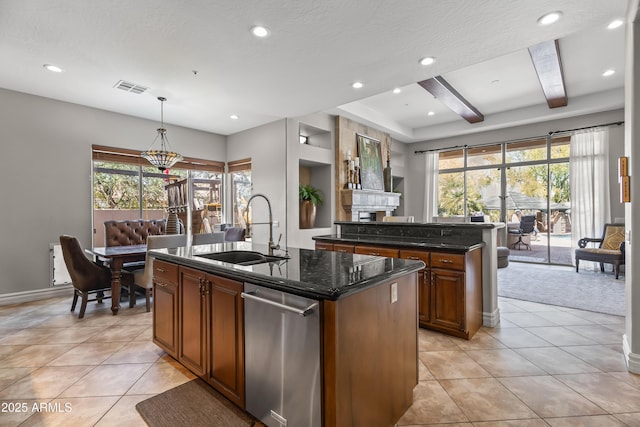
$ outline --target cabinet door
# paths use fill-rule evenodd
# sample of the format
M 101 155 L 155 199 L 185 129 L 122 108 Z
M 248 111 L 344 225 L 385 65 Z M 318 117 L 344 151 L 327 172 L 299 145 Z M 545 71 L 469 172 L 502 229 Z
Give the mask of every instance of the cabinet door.
M 388 257 L 394 258 L 398 258 L 399 254 L 399 250 L 392 248 L 371 246 L 359 245 L 355 247 L 355 253 L 360 254 Z
M 418 316 L 420 325 L 424 325 L 430 321 L 430 272 L 428 268 L 430 264 L 430 252 L 425 251 L 405 250 L 400 249 L 400 258 L 407 259 L 420 260 L 424 262 L 427 268 L 423 269 L 418 272 Z
M 180 267 L 180 275 L 179 298 L 180 303 L 179 318 L 179 351 L 178 360 L 195 374 L 201 376 L 205 376 L 206 360 L 205 356 L 206 344 L 206 339 L 207 291 L 205 273 L 186 267 Z
M 431 268 L 431 302 L 430 323 L 436 325 L 454 330 L 465 331 L 465 273 L 456 271 Z
M 153 342 L 159 346 L 166 352 L 173 357 L 177 357 L 178 339 L 178 299 L 177 284 L 173 283 L 168 283 L 154 278 L 153 289 Z
M 161 260 L 155 260 L 153 265 L 153 341 L 170 355 L 175 358 L 178 352 L 178 313 L 179 309 L 178 300 L 178 265 Z
M 245 408 L 244 377 L 244 305 L 241 295 L 243 288 L 243 283 L 217 276 L 207 275 L 207 282 L 210 289 L 210 299 L 211 309 L 209 321 L 209 331 L 210 341 L 208 357 L 207 381 L 230 400 L 241 408 Z

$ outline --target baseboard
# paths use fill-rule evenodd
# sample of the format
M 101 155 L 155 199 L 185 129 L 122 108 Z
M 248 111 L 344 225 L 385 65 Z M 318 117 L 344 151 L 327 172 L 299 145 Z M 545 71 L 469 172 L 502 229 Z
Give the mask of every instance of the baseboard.
M 50 288 L 35 290 L 18 292 L 6 294 L 0 294 L 0 306 L 10 305 L 34 301 L 56 297 L 63 296 L 73 296 L 73 285 L 63 285 Z
M 636 374 L 640 374 L 640 354 L 633 353 L 631 350 L 631 347 L 628 341 L 626 334 L 623 334 L 623 352 L 627 366 L 627 369 L 631 372 Z
M 500 310 L 501 309 L 497 308 L 492 312 L 483 312 L 483 326 L 489 327 L 493 327 L 497 326 L 500 321 Z

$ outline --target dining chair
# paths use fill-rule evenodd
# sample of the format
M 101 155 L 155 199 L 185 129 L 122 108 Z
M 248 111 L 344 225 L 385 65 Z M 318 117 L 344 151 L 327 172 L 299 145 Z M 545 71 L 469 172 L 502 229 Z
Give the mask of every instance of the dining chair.
M 149 312 L 151 308 L 150 302 L 151 294 L 153 287 L 153 257 L 148 254 L 148 251 L 152 249 L 169 248 L 174 248 L 186 246 L 187 238 L 186 234 L 173 234 L 169 235 L 149 235 L 147 238 L 147 255 L 145 259 L 145 264 L 144 269 L 140 269 L 133 271 L 133 285 L 129 289 L 130 302 L 129 304 L 130 308 L 135 307 L 135 287 L 141 288 L 145 291 L 146 307 L 146 311 Z
M 112 278 L 110 269 L 102 265 L 96 263 L 86 257 L 85 253 L 76 237 L 67 235 L 61 235 L 60 240 L 64 261 L 72 281 L 74 289 L 74 295 L 71 310 L 73 312 L 77 304 L 78 297 L 82 297 L 80 310 L 78 318 L 80 319 L 84 317 L 87 303 L 91 301 L 96 301 L 101 304 L 103 299 L 111 298 L 111 296 L 104 296 L 104 291 L 110 291 Z M 123 271 L 121 277 L 121 282 L 124 286 L 128 286 L 133 283 L 133 275 Z M 89 299 L 89 294 L 96 294 L 96 299 Z
M 208 244 L 223 243 L 225 239 L 225 232 L 211 232 L 209 233 L 205 233 L 193 234 L 192 245 L 199 245 Z
M 245 240 L 245 228 L 239 227 L 227 227 L 224 231 L 224 241 L 241 241 Z

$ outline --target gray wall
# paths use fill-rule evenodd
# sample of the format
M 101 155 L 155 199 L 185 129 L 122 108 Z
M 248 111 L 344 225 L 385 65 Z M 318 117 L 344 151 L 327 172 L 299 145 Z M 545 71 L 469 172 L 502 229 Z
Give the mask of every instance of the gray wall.
M 283 233 L 281 247 L 286 243 L 286 205 L 287 201 L 286 184 L 287 175 L 286 150 L 286 120 L 284 119 L 234 134 L 227 137 L 227 160 L 232 161 L 251 157 L 252 161 L 252 174 L 253 194 L 262 193 L 271 201 L 274 222 L 278 220 L 278 227 L 274 227 L 273 238 L 277 242 L 279 235 Z M 251 206 L 253 222 L 266 222 L 268 219 L 266 202 L 260 198 L 252 201 Z M 256 225 L 253 230 L 253 242 L 258 243 L 268 243 L 268 227 L 264 225 Z M 229 209 L 233 205 L 227 201 L 226 205 Z
M 41 289 L 49 287 L 49 244 L 58 243 L 60 234 L 75 234 L 86 248 L 91 246 L 92 213 L 91 198 L 91 144 L 144 150 L 149 147 L 156 135 L 157 122 L 6 90 L 0 88 L 0 113 L 1 145 L 4 150 L 2 166 L 0 223 L 3 229 L 0 250 L 0 294 Z M 226 137 L 220 135 L 193 130 L 167 124 L 167 132 L 173 148 L 185 156 L 226 161 Z
M 417 221 L 422 221 L 423 213 L 425 172 L 424 168 L 425 156 L 421 154 L 414 154 L 415 151 L 466 145 L 470 146 L 487 144 L 545 135 L 550 131 L 565 130 L 620 121 L 624 121 L 624 110 L 620 109 L 606 112 L 534 124 L 463 136 L 410 144 L 406 146 L 405 179 L 405 201 L 404 205 L 405 215 L 414 215 Z M 625 216 L 624 205 L 619 202 L 619 191 L 617 175 L 617 158 L 624 155 L 624 126 L 610 126 L 610 155 L 611 215 L 612 219 Z

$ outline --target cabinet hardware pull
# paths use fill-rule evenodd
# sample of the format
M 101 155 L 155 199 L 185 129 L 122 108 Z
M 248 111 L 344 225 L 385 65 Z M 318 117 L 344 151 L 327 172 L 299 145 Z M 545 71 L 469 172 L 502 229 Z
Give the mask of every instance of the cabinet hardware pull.
M 369 255 L 377 256 L 381 255 L 379 253 L 375 252 L 370 252 Z
M 420 260 L 420 258 L 415 256 L 408 256 L 408 259 L 415 260 Z
M 156 268 L 157 271 L 162 273 L 166 272 L 166 270 L 161 268 Z
M 348 252 L 344 249 L 338 249 L 337 252 L 341 252 L 345 253 Z
M 167 287 L 167 284 L 163 283 L 156 282 L 156 285 L 163 288 Z
M 453 263 L 453 261 L 452 260 L 444 259 L 439 259 L 440 262 L 445 263 Z
M 242 292 L 241 297 L 246 299 L 250 299 L 267 304 L 275 306 L 280 308 L 297 314 L 303 317 L 305 317 L 313 313 L 313 309 L 319 304 L 316 302 L 304 309 L 300 309 L 283 304 L 256 296 L 256 291 L 252 291 L 250 292 Z

